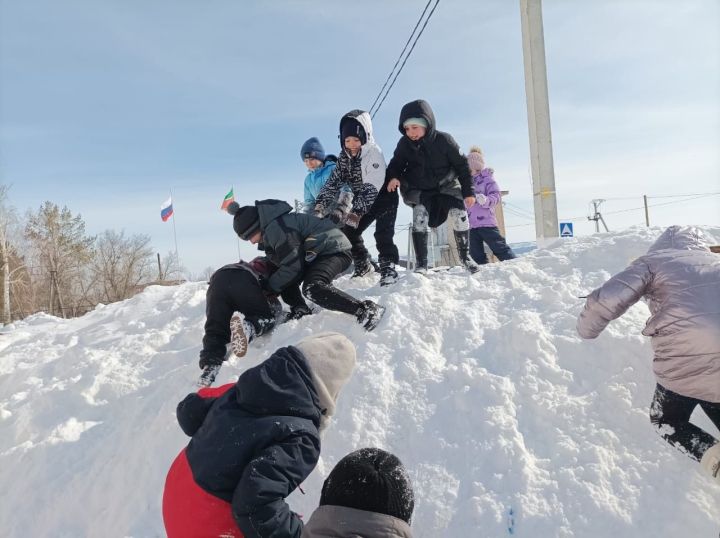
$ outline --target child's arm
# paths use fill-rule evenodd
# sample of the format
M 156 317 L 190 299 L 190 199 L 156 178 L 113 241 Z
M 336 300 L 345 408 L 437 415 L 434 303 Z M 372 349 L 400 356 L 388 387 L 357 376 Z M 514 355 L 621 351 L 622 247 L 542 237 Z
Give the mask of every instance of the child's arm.
M 342 176 L 342 167 L 339 161 L 338 163 L 334 168 L 329 178 L 318 194 L 315 203 L 315 208 L 321 207 L 325 211 L 332 206 L 336 200 L 341 187 L 344 182 Z
M 474 192 L 472 184 L 472 178 L 467 160 L 467 159 L 462 153 L 458 145 L 453 138 L 453 137 L 448 134 L 446 138 L 448 145 L 447 155 L 452 167 L 458 175 L 458 179 L 460 183 L 463 198 L 474 197 Z
M 304 182 L 304 201 L 303 212 L 307 213 L 311 213 L 313 211 L 316 201 L 310 187 L 311 178 L 309 173 Z
M 399 181 L 407 165 L 407 159 L 401 146 L 402 142 L 402 138 L 398 143 L 394 151 L 393 156 L 387 166 L 385 177 L 388 182 L 395 179 Z
M 278 536 L 299 537 L 302 531 L 303 524 L 298 515 L 292 511 L 284 499 L 310 474 L 317 464 L 320 452 L 320 442 L 318 437 L 305 432 L 300 432 L 295 435 L 268 447 L 247 464 L 233 495 L 232 504 L 233 515 L 239 527 L 247 538 L 258 536 Z
M 486 199 L 482 206 L 485 207 L 493 207 L 500 203 L 501 199 L 501 195 L 499 187 L 491 173 L 490 177 L 486 179 L 485 186 L 485 190 L 484 194 Z
M 268 290 L 276 294 L 281 293 L 284 289 L 301 275 L 303 268 L 303 241 L 299 234 L 294 230 L 284 231 L 282 233 L 267 233 L 267 229 L 264 238 L 267 243 L 269 248 L 275 253 L 273 262 L 279 267 L 270 277 L 267 281 L 267 286 Z M 271 226 L 280 226 L 275 223 Z M 311 217 L 299 217 L 302 218 L 313 218 Z
M 204 421 L 213 404 L 221 395 L 234 386 L 233 382 L 228 384 L 214 388 L 202 388 L 196 393 L 188 394 L 178 405 L 176 411 L 177 420 L 181 428 L 185 434 L 191 437 L 196 433 Z
M 577 331 L 582 338 L 589 339 L 596 338 L 605 328 L 609 322 L 619 317 L 623 314 L 646 293 L 648 286 L 652 280 L 652 274 L 646 262 L 641 257 L 619 274 L 615 275 L 602 286 L 591 293 L 588 297 L 584 308 L 577 321 Z

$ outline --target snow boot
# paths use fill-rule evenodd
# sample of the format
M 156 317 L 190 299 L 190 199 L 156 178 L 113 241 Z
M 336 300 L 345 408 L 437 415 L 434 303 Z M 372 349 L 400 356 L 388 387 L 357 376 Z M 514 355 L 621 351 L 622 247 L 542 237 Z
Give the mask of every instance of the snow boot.
M 396 283 L 398 279 L 398 274 L 395 268 L 394 262 L 382 260 L 380 263 L 380 272 L 381 276 L 380 281 L 380 286 L 387 286 Z
M 720 443 L 717 443 L 705 451 L 700 462 L 701 467 L 720 485 Z
M 469 255 L 469 230 L 464 231 L 454 231 L 454 236 L 456 243 L 459 259 L 463 266 L 467 269 L 469 273 L 473 274 L 479 271 L 480 267 L 475 263 Z
M 244 357 L 247 352 L 248 345 L 253 339 L 255 335 L 255 329 L 250 323 L 246 321 L 241 313 L 235 312 L 232 316 L 230 323 L 231 335 L 230 345 L 233 353 L 239 358 Z
M 374 269 L 370 258 L 366 256 L 367 257 L 357 258 L 353 259 L 354 267 L 354 271 L 351 277 L 352 278 L 362 277 Z
M 362 302 L 355 315 L 356 315 L 358 321 L 368 332 L 373 330 L 378 324 L 382 318 L 385 312 L 385 307 L 377 304 L 369 300 L 367 300 Z
M 210 387 L 214 382 L 221 368 L 221 364 L 212 364 L 214 365 L 209 365 L 204 368 L 197 382 L 197 387 Z
M 422 232 L 412 231 L 412 240 L 415 253 L 415 258 L 416 262 L 414 271 L 418 273 L 427 273 L 428 266 L 427 258 L 428 254 L 427 241 L 428 232 Z

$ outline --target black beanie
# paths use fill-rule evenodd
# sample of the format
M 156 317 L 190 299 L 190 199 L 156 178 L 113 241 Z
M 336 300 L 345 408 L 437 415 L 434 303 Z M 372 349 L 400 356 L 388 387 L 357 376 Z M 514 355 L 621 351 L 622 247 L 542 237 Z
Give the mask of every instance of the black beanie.
M 227 209 L 228 213 L 234 215 L 233 226 L 234 230 L 239 237 L 244 240 L 248 240 L 260 229 L 259 214 L 256 206 L 240 206 L 236 202 L 232 202 Z
M 367 144 L 367 138 L 365 130 L 358 120 L 354 118 L 346 118 L 343 123 L 341 129 L 341 145 L 344 147 L 345 138 L 352 136 L 360 139 L 362 145 Z
M 323 484 L 319 506 L 328 505 L 340 506 L 389 515 L 410 523 L 414 505 L 414 493 L 407 473 L 399 459 L 392 454 L 377 448 L 363 448 L 347 455 L 339 461 Z

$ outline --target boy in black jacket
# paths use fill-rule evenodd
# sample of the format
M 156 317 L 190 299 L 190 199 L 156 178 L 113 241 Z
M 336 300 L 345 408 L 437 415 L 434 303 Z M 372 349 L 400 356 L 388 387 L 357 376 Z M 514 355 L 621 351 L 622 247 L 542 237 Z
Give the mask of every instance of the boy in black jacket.
M 183 431 L 193 438 L 176 458 L 168 472 L 163 495 L 163 519 L 168 538 L 194 538 L 207 536 L 252 537 L 280 536 L 299 538 L 304 524 L 284 500 L 315 469 L 320 453 L 320 435 L 334 413 L 339 392 L 351 377 L 356 360 L 356 349 L 346 337 L 338 333 L 324 333 L 302 339 L 297 345 L 280 348 L 261 364 L 245 371 L 235 383 L 216 388 L 204 388 L 187 396 L 177 407 L 177 419 Z
M 302 282 L 302 293 L 309 299 L 325 309 L 340 311 L 352 315 L 369 331 L 375 329 L 386 309 L 370 300 L 361 301 L 334 287 L 332 283 L 335 277 L 347 269 L 351 262 L 350 243 L 346 237 L 330 220 L 300 213 L 291 213 L 291 205 L 279 200 L 256 201 L 254 205 L 240 207 L 235 201 L 229 205 L 228 212 L 234 216 L 233 227 L 240 238 L 257 245 L 278 268 L 263 284 L 266 291 L 273 294 L 283 294 L 283 298 L 287 303 L 293 295 L 302 300 L 299 286 Z M 230 345 L 244 347 L 253 335 L 245 333 L 247 328 L 235 326 Z
M 427 239 L 428 227 L 436 227 L 449 219 L 454 233 L 459 259 L 471 274 L 480 269 L 469 256 L 469 222 L 466 208 L 470 207 L 476 202 L 467 160 L 450 134 L 436 130 L 434 114 L 429 104 L 422 99 L 405 104 L 400 112 L 399 129 L 403 136 L 398 143 L 393 156 L 387 168 L 388 191 L 394 191 L 399 187 L 404 202 L 413 208 L 413 219 L 412 238 L 417 260 L 416 272 L 427 272 Z

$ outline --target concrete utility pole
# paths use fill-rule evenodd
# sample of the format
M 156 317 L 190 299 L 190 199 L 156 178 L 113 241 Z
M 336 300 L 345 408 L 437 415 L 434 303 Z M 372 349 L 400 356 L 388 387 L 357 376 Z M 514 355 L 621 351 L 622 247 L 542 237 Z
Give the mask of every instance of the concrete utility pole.
M 536 235 L 538 246 L 542 247 L 558 237 L 559 233 L 550 122 L 541 0 L 520 0 L 526 94 L 528 117 Z

